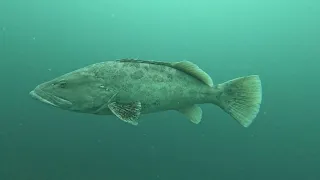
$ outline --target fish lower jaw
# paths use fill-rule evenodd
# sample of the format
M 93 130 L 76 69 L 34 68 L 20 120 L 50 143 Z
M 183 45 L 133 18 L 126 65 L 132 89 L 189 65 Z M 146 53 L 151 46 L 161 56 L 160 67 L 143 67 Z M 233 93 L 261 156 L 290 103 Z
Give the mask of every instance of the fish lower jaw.
M 34 98 L 44 103 L 57 107 L 58 106 L 53 103 L 45 99 L 40 96 L 33 90 L 33 92 L 32 90 L 29 94 Z

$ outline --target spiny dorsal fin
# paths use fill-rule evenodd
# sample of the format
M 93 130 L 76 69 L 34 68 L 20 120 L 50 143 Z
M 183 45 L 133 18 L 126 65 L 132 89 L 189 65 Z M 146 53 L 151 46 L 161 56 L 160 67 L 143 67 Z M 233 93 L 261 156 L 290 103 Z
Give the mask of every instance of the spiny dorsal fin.
M 130 59 L 121 59 L 116 61 L 123 62 L 127 62 L 138 63 L 142 63 L 151 64 L 160 65 L 172 67 L 172 64 L 169 62 L 158 61 L 150 60 L 146 60 Z
M 173 67 L 182 71 L 198 79 L 204 83 L 211 87 L 213 87 L 213 83 L 211 77 L 205 72 L 201 69 L 195 64 L 189 61 L 180 61 L 182 62 L 178 62 L 172 63 Z
M 161 65 L 171 67 L 184 72 L 194 77 L 211 87 L 213 87 L 213 83 L 211 77 L 205 72 L 201 69 L 195 64 L 189 61 L 183 61 L 170 63 L 168 62 L 157 61 L 145 60 L 127 59 L 122 59 L 117 61 L 122 62 L 127 62 L 146 63 L 150 64 Z

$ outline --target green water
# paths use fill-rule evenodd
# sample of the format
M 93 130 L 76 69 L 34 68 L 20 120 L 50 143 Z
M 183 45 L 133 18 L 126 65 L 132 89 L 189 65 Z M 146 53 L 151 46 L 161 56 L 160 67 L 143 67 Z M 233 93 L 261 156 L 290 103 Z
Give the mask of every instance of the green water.
M 181 180 L 320 180 L 320 139 L 319 96 L 320 22 L 320 1 L 316 0 L 188 0 L 77 0 L 0 0 L 0 61 L 1 79 L 0 148 L 0 180 Z M 244 128 L 216 106 L 210 105 L 201 105 L 203 112 L 203 122 L 195 126 L 177 112 L 173 111 L 147 115 L 139 126 L 135 127 L 122 122 L 115 117 L 81 114 L 65 111 L 45 105 L 32 99 L 28 94 L 36 85 L 60 75 L 92 63 L 122 58 L 133 58 L 172 61 L 188 60 L 194 62 L 209 74 L 216 84 L 236 77 L 253 74 L 260 75 L 263 87 L 263 100 L 260 112 L 254 123 L 248 128 Z

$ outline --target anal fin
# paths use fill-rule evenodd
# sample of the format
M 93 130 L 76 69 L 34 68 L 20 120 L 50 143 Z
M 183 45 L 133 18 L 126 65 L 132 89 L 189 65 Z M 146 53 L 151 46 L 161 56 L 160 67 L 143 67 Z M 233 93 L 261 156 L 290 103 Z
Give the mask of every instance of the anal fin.
M 108 104 L 109 109 L 120 119 L 124 121 L 133 125 L 138 125 L 138 121 L 137 121 L 141 113 L 141 103 L 139 102 L 121 103 L 113 102 Z
M 181 109 L 178 109 L 178 111 L 186 116 L 189 120 L 195 124 L 199 124 L 201 122 L 202 116 L 202 109 L 197 105 L 191 105 L 193 106 L 189 106 Z

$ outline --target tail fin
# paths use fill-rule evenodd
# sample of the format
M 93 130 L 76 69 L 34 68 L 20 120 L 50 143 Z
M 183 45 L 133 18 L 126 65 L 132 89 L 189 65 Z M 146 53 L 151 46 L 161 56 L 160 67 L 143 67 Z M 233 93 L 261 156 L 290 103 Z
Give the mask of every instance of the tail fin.
M 231 80 L 219 85 L 221 88 L 222 92 L 218 98 L 220 107 L 238 121 L 242 126 L 247 127 L 251 124 L 257 115 L 259 111 L 262 98 L 262 91 L 261 82 L 259 76 L 255 75 L 250 76 L 242 77 Z

